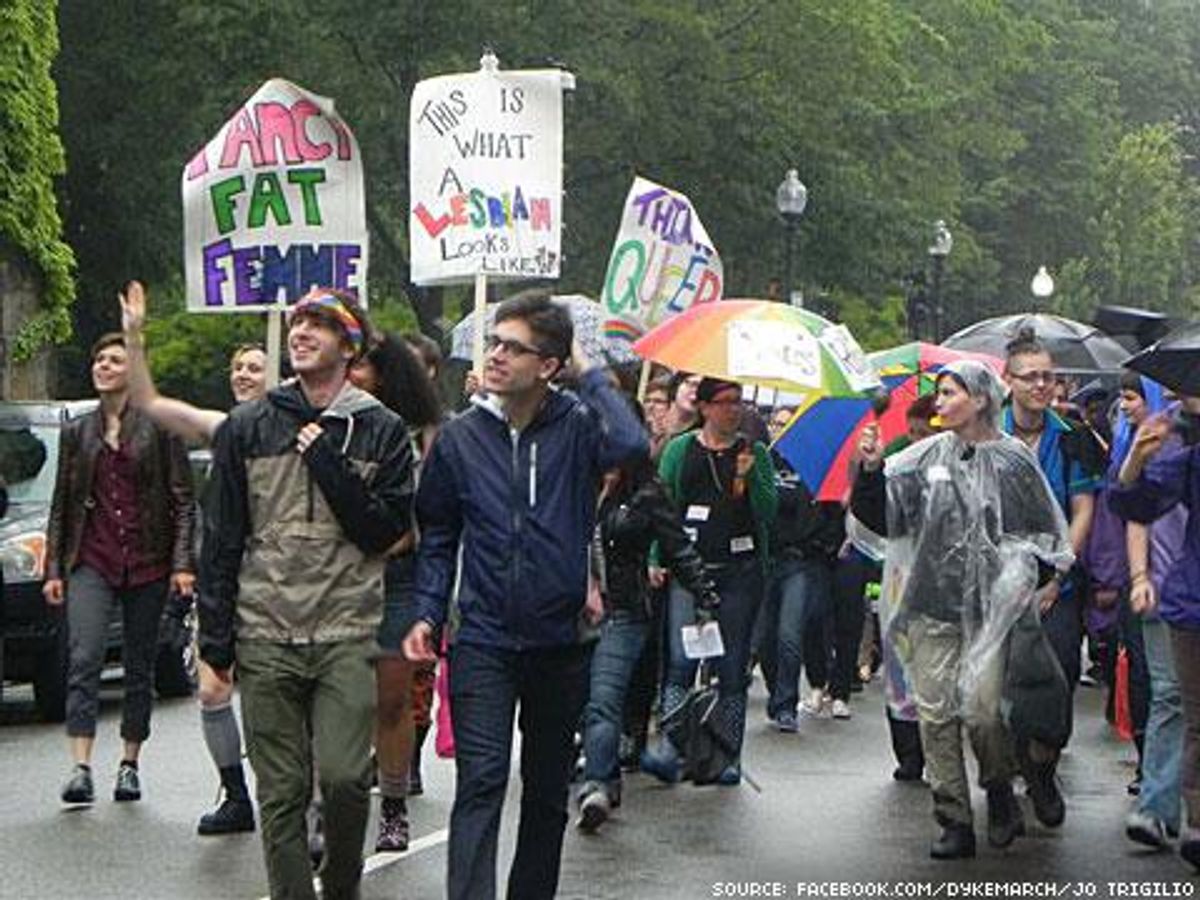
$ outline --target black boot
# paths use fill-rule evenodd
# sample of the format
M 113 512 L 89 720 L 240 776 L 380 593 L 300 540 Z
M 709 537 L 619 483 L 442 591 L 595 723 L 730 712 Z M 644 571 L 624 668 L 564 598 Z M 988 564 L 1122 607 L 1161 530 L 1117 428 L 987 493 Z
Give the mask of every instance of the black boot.
M 1009 846 L 1017 836 L 1025 835 L 1025 825 L 1022 813 L 1012 790 L 1011 783 L 1006 782 L 987 788 L 988 831 L 988 843 L 1000 849 Z
M 197 828 L 199 835 L 218 835 L 243 832 L 251 832 L 255 830 L 255 818 L 245 781 L 242 766 L 238 764 L 220 769 L 222 787 L 225 795 L 224 799 L 217 808 L 201 817 Z
M 1027 794 L 1031 800 L 1036 818 L 1044 827 L 1055 828 L 1061 826 L 1065 818 L 1065 802 L 1058 786 L 1056 772 L 1059 753 L 1043 748 L 1034 749 L 1030 741 L 1018 747 L 1018 758 L 1023 776 L 1027 785 Z
M 973 828 L 969 825 L 958 823 L 951 823 L 942 826 L 941 834 L 931 843 L 930 854 L 931 858 L 941 860 L 965 858 L 973 858 L 976 854 L 976 843 Z
M 423 794 L 423 783 L 421 769 L 421 759 L 423 746 L 430 729 L 428 725 L 416 726 L 413 754 L 410 763 L 408 796 L 418 796 Z

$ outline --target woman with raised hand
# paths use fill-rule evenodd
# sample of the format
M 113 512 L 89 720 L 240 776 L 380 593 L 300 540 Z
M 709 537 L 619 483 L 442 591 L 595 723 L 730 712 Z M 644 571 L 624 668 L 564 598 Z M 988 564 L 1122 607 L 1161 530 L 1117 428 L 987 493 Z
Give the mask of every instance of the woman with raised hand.
M 892 631 L 912 679 L 936 821 L 942 829 L 929 850 L 935 860 L 975 856 L 975 837 L 961 737 L 964 724 L 979 763 L 981 783 L 988 796 L 988 840 L 993 846 L 1005 847 L 1024 831 L 1024 823 L 1010 784 L 1017 770 L 1011 731 L 1001 716 L 1010 634 L 1019 623 L 1037 629 L 1037 605 L 1056 572 L 1066 572 L 1073 560 L 1065 520 L 1034 457 L 1025 445 L 999 431 L 1004 388 L 991 369 L 972 360 L 947 364 L 936 377 L 936 408 L 944 431 L 884 461 L 877 425 L 865 428 L 858 447 L 863 466 L 854 483 L 851 504 L 855 517 L 888 539 L 883 588 L 889 599 L 889 621 L 882 626 Z
M 232 706 L 233 683 L 220 678 L 210 666 L 197 656 L 202 729 L 206 745 L 220 776 L 224 798 L 217 808 L 201 817 L 197 830 L 202 836 L 254 831 L 255 817 L 244 774 L 240 728 Z M 139 282 L 131 281 L 120 298 L 128 364 L 129 396 L 132 405 L 161 427 L 190 443 L 210 444 L 217 429 L 228 417 L 225 412 L 200 408 L 186 402 L 159 394 L 153 382 L 145 353 L 143 331 L 146 313 L 146 292 Z M 266 394 L 266 353 L 260 345 L 246 344 L 236 348 L 230 360 L 229 384 L 236 404 L 259 399 Z

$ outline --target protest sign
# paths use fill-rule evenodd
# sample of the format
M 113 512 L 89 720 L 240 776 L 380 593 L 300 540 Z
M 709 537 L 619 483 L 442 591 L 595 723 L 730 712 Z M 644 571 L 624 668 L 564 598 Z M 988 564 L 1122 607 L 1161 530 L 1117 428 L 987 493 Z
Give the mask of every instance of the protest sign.
M 573 75 L 559 70 L 500 71 L 494 56 L 486 54 L 480 72 L 442 76 L 420 81 L 414 90 L 410 108 L 410 243 L 412 280 L 419 285 L 470 282 L 478 276 L 494 279 L 558 278 L 561 264 L 562 166 L 562 91 L 573 88 Z
M 365 303 L 368 253 L 361 154 L 356 140 L 329 100 L 281 79 L 271 79 L 256 92 L 186 166 L 183 174 L 184 240 L 188 309 L 197 312 L 246 312 L 291 303 L 315 286 L 346 289 Z
M 696 304 L 720 300 L 723 287 L 722 262 L 688 197 L 637 176 L 626 200 L 621 223 L 610 259 L 601 298 L 607 314 L 605 333 L 609 339 L 621 339 L 632 342 L 660 323 Z

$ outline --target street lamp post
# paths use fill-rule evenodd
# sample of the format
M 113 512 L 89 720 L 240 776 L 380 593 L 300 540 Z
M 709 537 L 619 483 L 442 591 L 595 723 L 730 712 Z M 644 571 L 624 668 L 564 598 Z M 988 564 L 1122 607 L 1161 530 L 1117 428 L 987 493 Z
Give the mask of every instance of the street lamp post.
M 776 207 L 787 228 L 784 292 L 784 302 L 791 304 L 793 293 L 793 264 L 795 237 L 801 219 L 807 204 L 808 195 L 807 188 L 800 180 L 796 169 L 789 169 L 776 191 Z
M 939 219 L 934 224 L 933 241 L 927 251 L 931 261 L 932 268 L 931 291 L 931 302 L 933 309 L 934 343 L 941 343 L 944 313 L 942 297 L 942 276 L 946 258 L 951 251 L 953 244 L 953 237 L 944 220 Z
M 1032 294 L 1036 297 L 1040 305 L 1045 305 L 1045 301 L 1053 294 L 1055 287 L 1054 280 L 1047 270 L 1046 265 L 1041 265 L 1032 279 L 1030 286 Z

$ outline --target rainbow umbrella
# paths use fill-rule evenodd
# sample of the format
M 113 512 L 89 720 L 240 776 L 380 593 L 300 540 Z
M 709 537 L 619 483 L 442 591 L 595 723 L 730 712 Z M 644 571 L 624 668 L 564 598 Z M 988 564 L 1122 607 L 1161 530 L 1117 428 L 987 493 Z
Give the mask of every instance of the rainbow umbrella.
M 796 415 L 773 446 L 795 470 L 818 500 L 842 501 L 849 492 L 849 464 L 856 449 L 861 431 L 868 423 L 877 422 L 885 444 L 904 434 L 907 428 L 906 412 L 918 397 L 932 390 L 937 371 L 949 361 L 967 358 L 976 359 L 1000 371 L 1004 365 L 999 359 L 983 354 L 956 351 L 928 344 L 914 342 L 868 355 L 887 391 L 885 408 L 880 400 L 868 397 L 808 398 L 798 409 Z
M 809 311 L 772 301 L 736 299 L 697 305 L 659 325 L 636 342 L 633 348 L 640 356 L 676 369 L 785 391 L 822 396 L 855 396 L 879 386 L 879 380 L 850 331 Z

